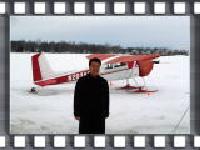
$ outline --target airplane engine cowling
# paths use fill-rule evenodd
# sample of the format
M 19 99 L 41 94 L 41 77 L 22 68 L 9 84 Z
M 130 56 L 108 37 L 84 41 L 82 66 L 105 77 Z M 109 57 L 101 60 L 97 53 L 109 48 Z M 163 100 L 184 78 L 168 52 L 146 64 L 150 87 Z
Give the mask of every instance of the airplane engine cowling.
M 149 75 L 151 71 L 153 68 L 154 62 L 151 60 L 141 60 L 143 61 L 138 61 L 139 69 L 139 76 L 141 76 L 141 77 Z

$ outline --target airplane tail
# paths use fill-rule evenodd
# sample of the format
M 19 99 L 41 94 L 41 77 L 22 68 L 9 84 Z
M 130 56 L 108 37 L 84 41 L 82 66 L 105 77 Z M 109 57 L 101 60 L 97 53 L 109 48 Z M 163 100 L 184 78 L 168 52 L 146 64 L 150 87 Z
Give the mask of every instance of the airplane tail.
M 38 53 L 40 54 L 33 55 L 31 58 L 32 64 L 33 76 L 33 80 L 36 81 L 48 79 L 54 77 L 54 75 L 55 75 L 48 62 L 48 61 L 45 56 L 44 53 Z
M 151 71 L 153 68 L 154 62 L 151 60 L 145 60 L 143 61 L 138 61 L 139 67 L 139 71 L 140 69 L 139 74 L 141 76 L 145 76 L 149 75 Z

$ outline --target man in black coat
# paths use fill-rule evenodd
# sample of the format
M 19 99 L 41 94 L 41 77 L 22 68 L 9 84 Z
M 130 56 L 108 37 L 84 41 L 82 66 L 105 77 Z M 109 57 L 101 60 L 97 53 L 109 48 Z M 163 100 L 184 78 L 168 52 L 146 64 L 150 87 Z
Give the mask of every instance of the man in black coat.
M 90 73 L 85 76 L 81 77 L 76 83 L 74 97 L 74 115 L 76 120 L 79 120 L 79 134 L 105 134 L 105 120 L 109 115 L 109 88 L 108 83 L 104 78 L 99 75 L 99 73 L 101 62 L 98 58 L 94 58 L 89 61 L 89 69 Z

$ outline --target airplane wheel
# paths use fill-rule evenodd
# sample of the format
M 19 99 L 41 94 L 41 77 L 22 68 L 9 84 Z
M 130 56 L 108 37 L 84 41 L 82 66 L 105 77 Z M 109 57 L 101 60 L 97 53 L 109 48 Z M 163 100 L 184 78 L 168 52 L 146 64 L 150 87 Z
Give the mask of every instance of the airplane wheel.
M 28 92 L 35 94 L 39 93 L 38 92 L 36 89 L 36 87 L 31 87 L 30 91 Z

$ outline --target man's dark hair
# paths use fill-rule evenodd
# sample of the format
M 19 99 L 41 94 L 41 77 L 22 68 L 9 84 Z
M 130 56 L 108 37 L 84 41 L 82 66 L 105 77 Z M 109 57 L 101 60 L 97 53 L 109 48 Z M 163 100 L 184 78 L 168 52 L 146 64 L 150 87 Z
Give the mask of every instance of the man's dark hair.
M 89 67 L 91 64 L 91 62 L 98 62 L 101 66 L 101 60 L 96 57 L 95 57 L 89 60 Z

